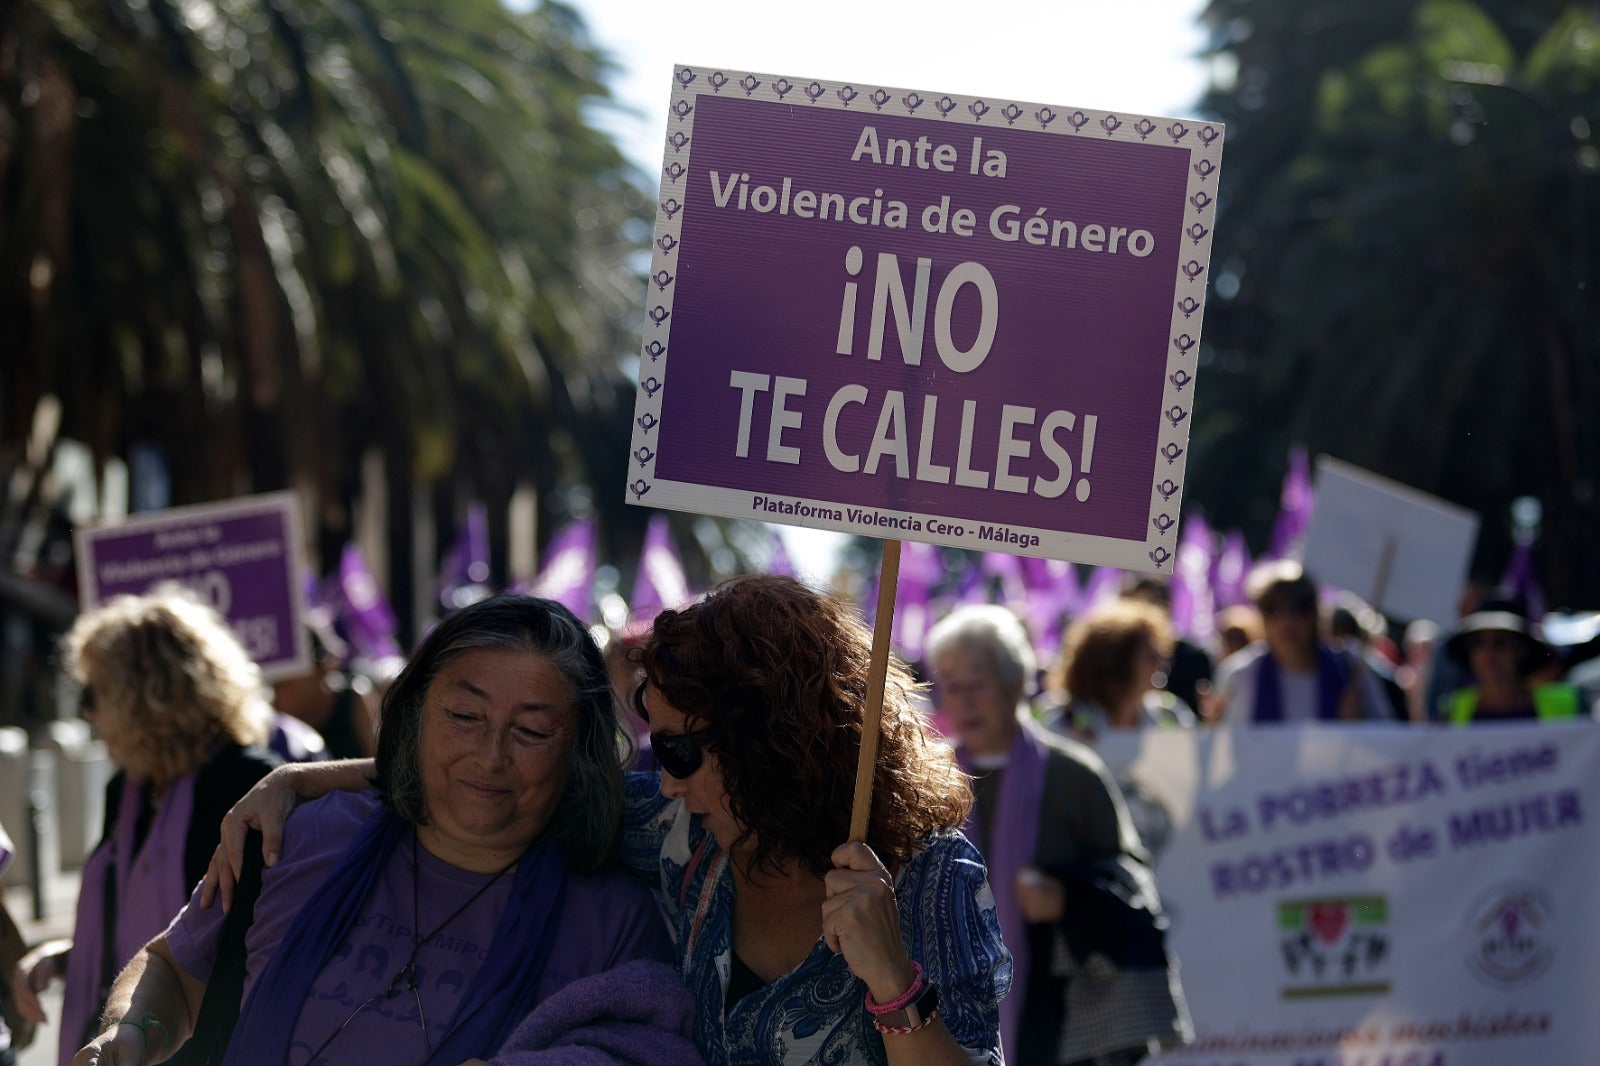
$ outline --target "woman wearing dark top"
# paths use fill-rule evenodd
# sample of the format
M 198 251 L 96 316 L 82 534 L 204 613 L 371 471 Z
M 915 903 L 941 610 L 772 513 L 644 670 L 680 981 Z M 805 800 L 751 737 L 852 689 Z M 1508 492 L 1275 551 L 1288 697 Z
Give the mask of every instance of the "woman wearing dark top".
M 111 980 L 146 941 L 163 930 L 205 872 L 226 809 L 279 761 L 262 746 L 269 734 L 270 712 L 260 697 L 260 672 L 218 614 L 179 588 L 165 587 L 146 595 L 118 597 L 81 617 L 66 638 L 65 658 L 82 688 L 81 714 L 96 727 L 117 772 L 107 787 L 104 835 L 84 866 L 73 939 L 40 945 L 22 960 L 17 988 L 30 997 L 59 975 L 66 981 L 59 1049 L 63 1064 L 82 1046 L 100 1014 Z M 36 997 L 24 1008 L 42 1016 Z

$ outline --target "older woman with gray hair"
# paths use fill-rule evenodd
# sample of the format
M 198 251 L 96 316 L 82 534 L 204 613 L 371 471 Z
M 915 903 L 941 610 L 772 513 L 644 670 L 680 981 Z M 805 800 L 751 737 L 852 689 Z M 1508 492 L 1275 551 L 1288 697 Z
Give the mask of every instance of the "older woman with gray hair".
M 1159 907 L 1127 807 L 1107 767 L 1093 751 L 1073 741 L 1049 734 L 1033 720 L 1029 707 L 1036 670 L 1031 641 L 1019 618 L 998 606 L 966 606 L 951 613 L 929 632 L 927 654 L 939 707 L 949 717 L 961 763 L 972 774 L 976 803 L 964 830 L 986 857 L 1005 943 L 1012 950 L 1016 979 L 1011 995 L 1001 1005 L 1002 1038 L 1008 1063 L 1134 1063 L 1152 1047 L 1180 1043 L 1189 1030 L 1186 1013 L 1169 996 L 1163 1010 L 1150 1010 L 1146 991 L 1081 965 L 1103 955 L 1084 933 L 1082 918 L 1103 911 L 1106 894 L 1093 886 L 1109 877 L 1127 877 L 1153 917 Z M 1053 960 L 1071 954 L 1081 963 L 1064 976 Z M 1140 963 L 1153 966 L 1146 935 Z M 1165 991 L 1165 957 L 1160 958 L 1161 991 Z
M 670 966 L 672 946 L 651 895 L 613 865 L 621 820 L 619 726 L 603 660 L 581 623 L 558 603 L 507 594 L 479 602 L 445 619 L 424 639 L 384 700 L 373 790 L 333 793 L 294 812 L 280 856 L 262 875 L 253 905 L 236 898 L 231 916 L 193 902 L 132 961 L 112 990 L 100 1031 L 74 1062 L 108 1064 L 159 1062 L 197 1033 L 197 1051 L 229 1064 L 331 1063 L 363 1060 L 454 1065 L 467 1061 L 544 1062 L 554 1046 L 579 1057 L 601 1047 L 612 1062 L 696 1062 L 687 1033 L 692 1004 Z M 211 981 L 225 987 L 237 980 L 241 1002 L 202 1007 Z
M 929 736 L 911 701 L 913 684 L 903 664 L 888 664 L 870 824 L 864 841 L 847 842 L 863 711 L 873 666 L 870 635 L 853 606 L 786 577 L 746 575 L 730 580 L 694 604 L 659 614 L 637 660 L 643 674 L 633 702 L 651 727 L 659 774 L 629 774 L 625 788 L 623 861 L 654 887 L 675 930 L 681 972 L 696 1001 L 695 1038 L 708 1063 L 862 1066 L 999 1063 L 997 1002 L 1011 985 L 1011 961 L 1002 944 L 983 864 L 958 829 L 970 805 L 970 791 L 950 751 Z M 362 763 L 292 767 L 265 782 L 231 812 L 213 872 L 224 899 L 241 863 L 243 825 L 258 825 L 269 842 L 285 834 L 277 822 L 296 797 L 318 796 Z

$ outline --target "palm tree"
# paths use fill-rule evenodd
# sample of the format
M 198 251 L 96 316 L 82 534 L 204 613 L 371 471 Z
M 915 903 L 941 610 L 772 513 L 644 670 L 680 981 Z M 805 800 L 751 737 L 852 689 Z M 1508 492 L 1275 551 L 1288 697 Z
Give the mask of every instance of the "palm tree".
M 456 494 L 503 502 L 519 480 L 550 487 L 595 476 L 593 459 L 567 429 L 588 410 L 606 410 L 643 290 L 629 262 L 644 239 L 645 198 L 614 145 L 587 123 L 587 110 L 605 102 L 607 66 L 572 10 L 555 2 L 518 16 L 494 0 L 461 0 L 446 7 L 410 0 L 0 0 L 0 321 L 7 324 L 0 378 L 0 441 L 15 444 L 39 396 L 62 397 L 65 435 L 88 441 L 102 459 L 145 441 L 166 449 L 176 503 L 295 485 L 311 489 L 332 542 L 347 536 L 360 456 L 376 447 L 386 459 L 393 514 L 409 516 L 416 491 L 443 505 Z M 409 525 L 394 521 L 394 557 L 409 560 Z
M 1213 54 L 1236 65 L 1236 75 L 1209 93 L 1206 108 L 1229 123 L 1227 167 L 1215 255 L 1216 295 L 1207 321 L 1208 400 L 1195 428 L 1195 490 L 1220 522 L 1265 525 L 1286 444 L 1295 439 L 1474 508 L 1485 516 L 1478 566 L 1495 573 L 1509 552 L 1508 504 L 1522 494 L 1544 499 L 1546 579 L 1570 603 L 1600 599 L 1600 566 L 1581 535 L 1600 519 L 1600 439 L 1592 412 L 1600 408 L 1600 352 L 1593 294 L 1600 200 L 1600 156 L 1589 121 L 1600 114 L 1600 20 L 1590 8 L 1531 0 L 1414 0 L 1377 6 L 1312 1 L 1212 0 Z

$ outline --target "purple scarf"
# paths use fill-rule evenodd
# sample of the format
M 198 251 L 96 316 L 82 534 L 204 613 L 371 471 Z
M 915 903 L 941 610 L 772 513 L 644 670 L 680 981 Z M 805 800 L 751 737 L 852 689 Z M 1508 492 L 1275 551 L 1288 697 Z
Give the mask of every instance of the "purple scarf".
M 354 840 L 317 894 L 303 905 L 241 1009 L 225 1061 L 236 1066 L 279 1066 L 288 1060 L 289 1045 L 299 1014 L 316 978 L 360 912 L 394 848 L 414 830 L 385 806 Z M 427 1063 L 455 1065 L 473 1057 L 482 1058 L 499 1046 L 536 1004 L 536 986 L 556 938 L 567 879 L 565 862 L 551 844 L 536 841 L 518 862 L 511 897 L 500 920 L 492 948 Z
M 693 1042 L 695 1004 L 676 968 L 666 963 L 641 958 L 572 982 L 538 1005 L 493 1057 L 491 1066 L 699 1066 L 705 1061 Z
M 985 857 L 1003 939 L 1013 958 L 1013 988 L 1000 1003 L 1001 1047 L 1015 1051 L 1030 964 L 1027 932 L 1016 894 L 1016 874 L 1033 863 L 1039 828 L 1044 789 L 1047 749 L 1026 718 L 1020 724 L 1006 763 L 992 820 L 994 839 L 987 842 L 979 810 L 975 805 L 962 830 Z M 958 750 L 958 758 L 966 771 L 972 773 L 971 754 L 963 748 Z
M 1317 704 L 1315 709 L 1317 721 L 1332 721 L 1338 718 L 1340 702 L 1350 681 L 1349 671 L 1343 659 L 1325 646 L 1317 644 L 1316 682 Z M 1271 654 L 1267 653 L 1260 657 L 1256 680 L 1254 721 L 1258 723 L 1281 723 L 1284 718 L 1279 666 Z
M 147 789 L 125 774 L 117 818 L 109 837 L 94 851 L 83 870 L 71 953 L 68 959 L 59 1043 L 60 1063 L 67 1064 L 92 1034 L 86 1032 L 98 1016 L 111 981 L 150 939 L 163 932 L 188 899 L 190 888 L 184 878 L 185 843 L 193 811 L 195 776 L 193 772 L 175 781 L 156 808 L 145 838 L 135 854 L 134 843 L 137 824 L 147 801 Z M 105 922 L 107 878 L 114 879 L 115 896 L 111 909 L 116 917 L 113 939 L 107 951 Z M 113 960 L 111 972 L 103 972 L 103 959 L 109 954 Z

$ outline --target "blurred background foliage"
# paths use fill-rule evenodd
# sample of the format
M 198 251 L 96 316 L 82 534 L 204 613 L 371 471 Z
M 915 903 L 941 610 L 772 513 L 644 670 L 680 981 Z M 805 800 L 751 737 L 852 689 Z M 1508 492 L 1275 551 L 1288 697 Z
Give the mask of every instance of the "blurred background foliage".
M 164 458 L 174 505 L 295 486 L 314 504 L 323 570 L 378 498 L 391 596 L 404 617 L 470 500 L 487 503 L 496 583 L 507 578 L 510 499 L 531 490 L 541 542 L 574 511 L 594 510 L 606 559 L 635 559 L 648 513 L 623 505 L 633 385 L 630 381 L 655 180 L 635 173 L 589 118 L 608 101 L 606 60 L 573 9 L 554 2 L 515 14 L 495 0 L 0 0 L 0 471 L 41 469 L 26 444 L 41 396 L 60 397 L 59 437 L 85 442 L 97 464 L 152 448 Z M 1544 584 L 1567 603 L 1600 603 L 1600 561 L 1588 546 L 1600 517 L 1600 352 L 1593 287 L 1600 201 L 1600 16 L 1593 5 L 1523 0 L 1212 0 L 1205 11 L 1212 86 L 1199 109 L 1229 126 L 1187 500 L 1219 528 L 1242 527 L 1259 550 L 1274 515 L 1288 446 L 1300 442 L 1482 511 L 1481 569 L 1495 572 L 1509 552 L 1508 503 L 1526 494 L 1544 501 Z M 759 536 L 674 515 L 695 585 L 746 561 Z M 15 573 L 46 568 L 28 520 L 46 485 L 33 475 L 10 482 L 0 538 Z
M 1212 0 L 1205 10 L 1213 82 L 1201 110 L 1228 123 L 1188 496 L 1217 527 L 1241 526 L 1259 546 L 1274 515 L 1286 449 L 1297 441 L 1478 510 L 1484 515 L 1477 566 L 1496 576 L 1510 551 L 1510 501 L 1525 494 L 1543 501 L 1545 583 L 1564 603 L 1590 605 L 1600 601 L 1600 560 L 1592 547 L 1600 519 L 1600 342 L 1595 261 L 1600 245 L 1600 8 L 1536 0 L 1394 0 L 1371 4 L 1334 0 Z
M 61 398 L 61 436 L 86 442 L 100 460 L 154 444 L 169 463 L 173 504 L 294 486 L 308 492 L 321 524 L 323 565 L 350 536 L 355 499 L 377 471 L 387 498 L 391 559 L 411 559 L 410 516 L 435 511 L 441 552 L 467 500 L 485 500 L 503 579 L 507 503 L 518 484 L 534 485 L 545 516 L 559 521 L 575 487 L 602 487 L 578 501 L 599 511 L 614 552 L 637 551 L 645 515 L 621 505 L 633 387 L 621 368 L 634 351 L 643 287 L 635 259 L 649 237 L 649 195 L 589 114 L 606 103 L 608 67 L 573 9 L 552 2 L 518 15 L 494 0 L 458 0 L 446 6 L 405 0 L 5 0 L 0 3 L 0 321 L 5 324 L 0 430 L 14 460 L 41 395 Z

